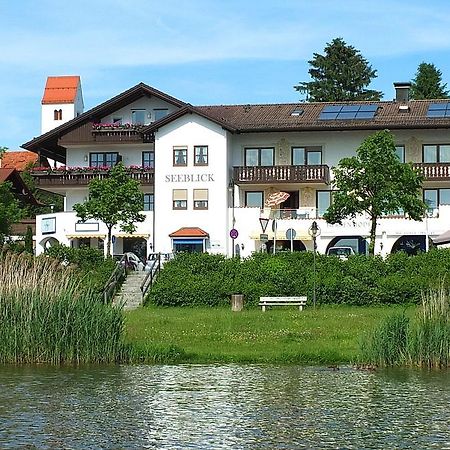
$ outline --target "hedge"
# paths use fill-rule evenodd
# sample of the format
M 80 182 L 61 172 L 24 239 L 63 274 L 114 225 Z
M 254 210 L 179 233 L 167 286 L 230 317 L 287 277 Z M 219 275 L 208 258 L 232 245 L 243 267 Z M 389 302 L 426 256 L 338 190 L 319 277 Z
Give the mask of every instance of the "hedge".
M 310 300 L 313 296 L 314 275 L 313 268 L 313 254 L 309 252 L 282 252 L 275 255 L 263 253 L 254 253 L 251 257 L 241 260 L 237 258 L 227 259 L 223 256 L 198 253 L 181 253 L 165 264 L 147 298 L 147 302 L 163 306 L 193 306 L 202 305 L 216 306 L 229 304 L 231 294 L 244 294 L 246 305 L 256 305 L 260 296 L 286 296 L 307 295 Z M 356 255 L 346 260 L 323 255 L 316 255 L 316 304 L 374 305 L 379 304 L 407 304 L 420 302 L 422 290 L 439 286 L 443 283 L 445 288 L 450 288 L 450 277 L 445 276 L 450 272 L 450 249 L 433 249 L 429 252 L 412 257 L 400 252 L 390 255 L 386 258 Z

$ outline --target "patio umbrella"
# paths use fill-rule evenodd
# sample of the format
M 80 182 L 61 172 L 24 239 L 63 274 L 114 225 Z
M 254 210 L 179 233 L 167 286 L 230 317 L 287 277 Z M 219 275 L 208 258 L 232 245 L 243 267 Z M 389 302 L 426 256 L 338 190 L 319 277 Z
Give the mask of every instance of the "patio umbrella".
M 280 191 L 272 194 L 266 199 L 265 205 L 268 207 L 273 207 L 278 205 L 282 203 L 290 197 L 290 194 L 285 192 Z

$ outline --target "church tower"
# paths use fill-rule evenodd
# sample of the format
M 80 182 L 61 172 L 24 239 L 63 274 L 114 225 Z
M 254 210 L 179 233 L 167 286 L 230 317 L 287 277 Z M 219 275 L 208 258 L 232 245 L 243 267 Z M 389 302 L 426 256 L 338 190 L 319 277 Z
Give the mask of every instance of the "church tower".
M 41 127 L 41 133 L 43 134 L 82 114 L 84 107 L 81 86 L 81 81 L 79 76 L 55 76 L 50 78 L 48 76 L 42 100 Z

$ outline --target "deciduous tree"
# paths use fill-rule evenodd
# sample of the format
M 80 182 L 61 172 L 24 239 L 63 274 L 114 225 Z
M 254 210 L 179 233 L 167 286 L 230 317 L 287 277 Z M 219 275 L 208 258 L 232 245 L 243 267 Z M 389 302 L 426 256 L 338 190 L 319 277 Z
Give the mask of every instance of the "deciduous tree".
M 408 163 L 401 163 L 395 152 L 394 138 L 387 129 L 373 134 L 364 140 L 357 150 L 357 156 L 342 159 L 337 167 L 333 168 L 334 176 L 332 183 L 332 188 L 338 190 L 334 193 L 332 203 L 324 215 L 325 220 L 330 223 L 341 223 L 343 218 L 354 218 L 360 214 L 367 214 L 371 220 L 369 254 L 374 255 L 377 222 L 379 218 L 386 214 L 403 212 L 411 219 L 421 221 L 428 207 L 419 196 L 423 178 L 420 173 Z
M 415 77 L 412 81 L 411 90 L 411 98 L 419 100 L 422 99 L 432 99 L 449 98 L 448 91 L 446 90 L 447 84 L 442 84 L 442 73 L 434 64 L 422 62 L 418 67 Z
M 370 100 L 379 100 L 382 96 L 382 92 L 374 90 L 366 89 L 373 78 L 376 78 L 376 72 L 355 47 L 346 44 L 342 38 L 336 38 L 324 48 L 324 55 L 317 53 L 313 53 L 313 59 L 309 61 L 311 67 L 308 71 L 313 81 L 308 82 L 302 82 L 293 88 L 302 93 L 306 93 L 306 101 L 327 102 Z
M 126 169 L 121 162 L 110 170 L 109 177 L 102 179 L 98 179 L 92 180 L 89 184 L 89 198 L 86 202 L 75 204 L 73 208 L 82 221 L 91 218 L 102 221 L 106 226 L 108 231 L 107 242 L 107 255 L 111 256 L 111 246 L 112 228 L 117 225 L 125 232 L 132 233 L 136 229 L 135 222 L 142 222 L 146 217 L 139 212 L 143 209 L 143 194 L 140 190 L 138 181 L 131 179 Z

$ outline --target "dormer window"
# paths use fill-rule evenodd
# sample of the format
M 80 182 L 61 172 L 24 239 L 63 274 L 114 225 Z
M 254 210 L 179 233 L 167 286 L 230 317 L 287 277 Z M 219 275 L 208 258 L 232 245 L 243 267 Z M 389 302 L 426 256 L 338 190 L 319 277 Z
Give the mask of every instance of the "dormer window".
M 54 118 L 55 122 L 57 120 L 62 120 L 62 109 L 56 110 L 55 108 L 54 113 Z
M 146 111 L 144 110 L 132 110 L 131 115 L 132 120 L 132 124 L 137 125 L 144 125 L 145 123 L 145 117 Z

